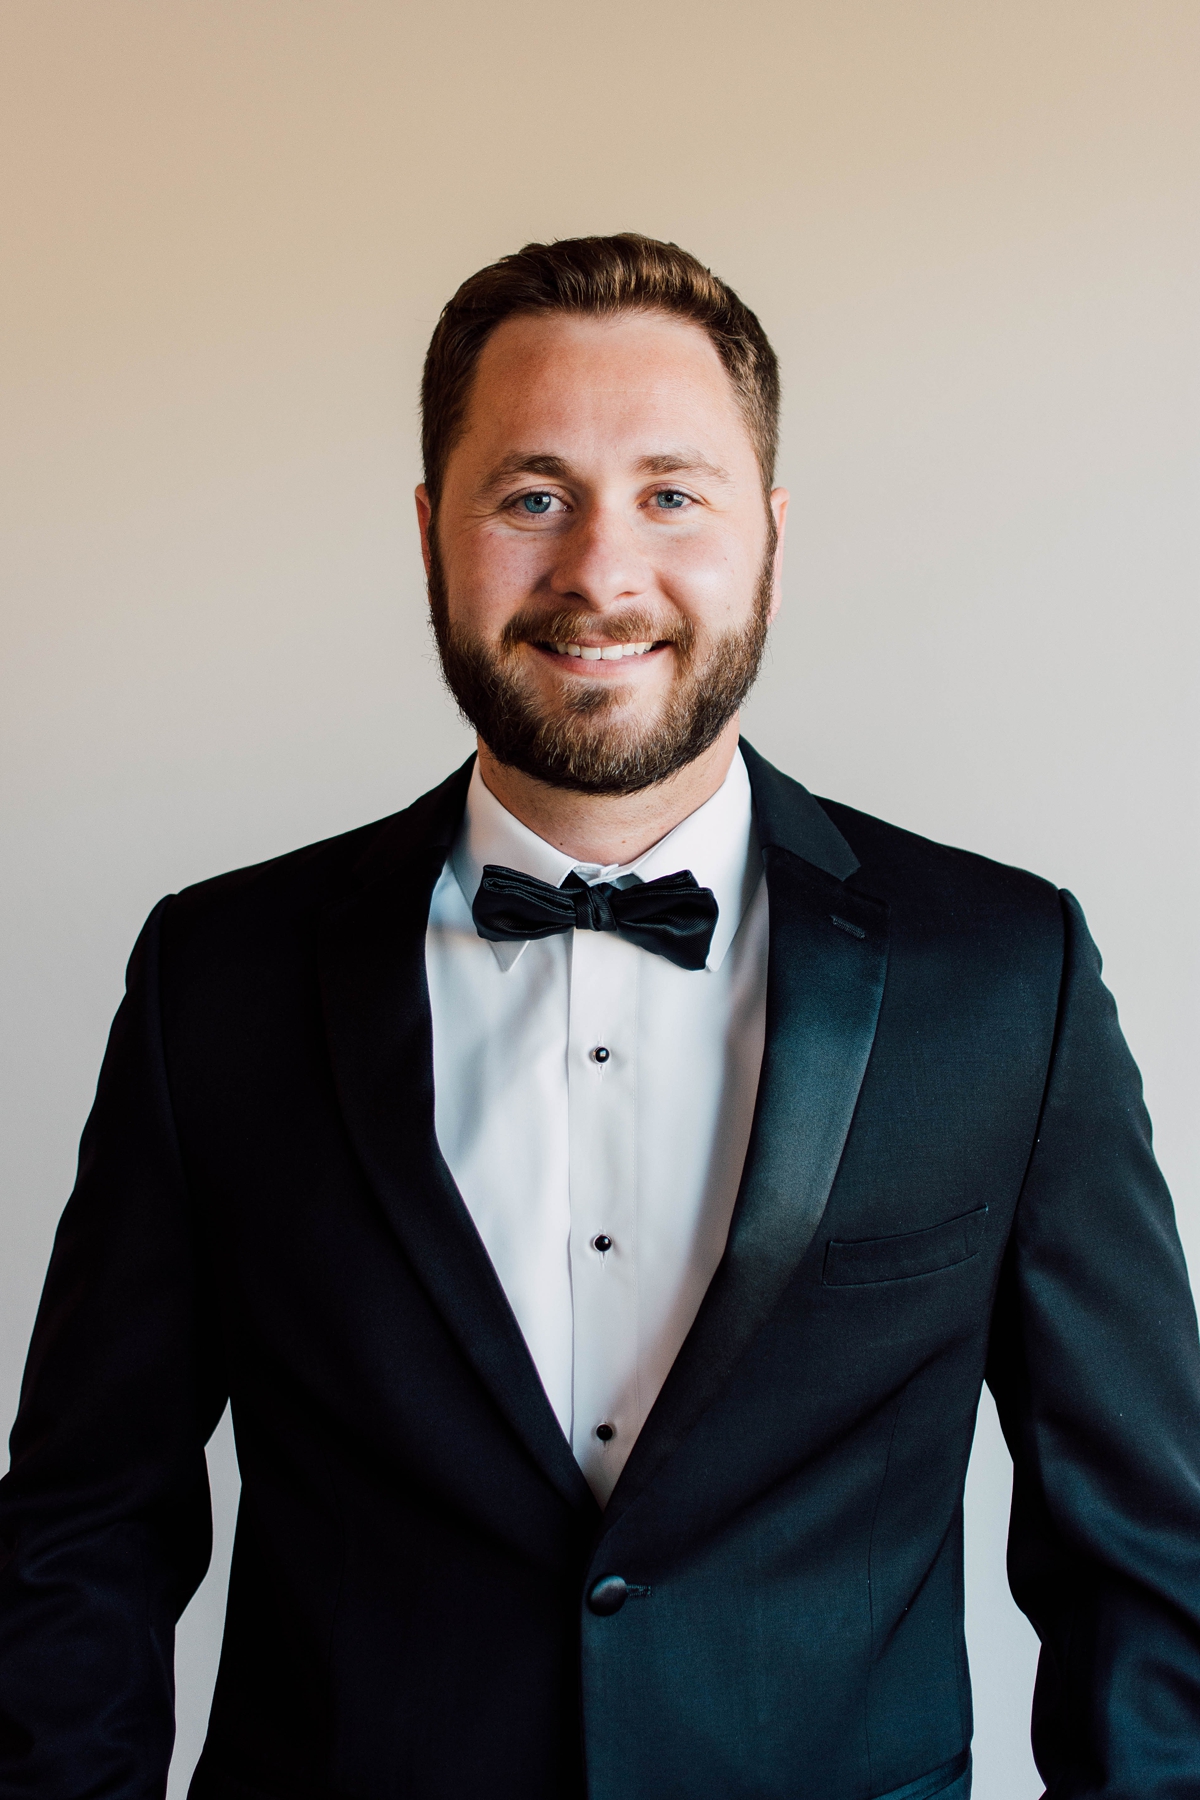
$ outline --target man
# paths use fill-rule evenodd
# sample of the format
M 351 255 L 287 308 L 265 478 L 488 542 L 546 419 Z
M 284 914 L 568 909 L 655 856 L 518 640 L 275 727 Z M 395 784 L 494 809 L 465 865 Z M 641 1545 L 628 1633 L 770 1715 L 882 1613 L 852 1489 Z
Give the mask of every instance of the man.
M 810 795 L 738 741 L 738 717 L 778 601 L 786 495 L 773 485 L 779 383 L 760 325 L 729 289 L 676 247 L 625 236 L 531 247 L 468 280 L 438 322 L 426 365 L 420 518 L 435 629 L 448 682 L 479 735 L 478 758 L 397 817 L 167 899 L 138 940 L 38 1319 L 0 1516 L 0 1795 L 141 1797 L 161 1793 L 172 1739 L 172 1629 L 210 1554 L 204 1444 L 230 1395 L 243 1483 L 222 1661 L 196 1800 L 493 1796 L 493 1800 L 966 1800 L 971 1706 L 962 1631 L 961 1494 L 982 1379 L 992 1384 L 1015 1463 L 1011 1582 L 1044 1642 L 1033 1718 L 1037 1760 L 1053 1796 L 1164 1800 L 1200 1794 L 1200 1360 L 1184 1265 L 1131 1065 L 1077 903 L 1029 875 L 939 846 Z

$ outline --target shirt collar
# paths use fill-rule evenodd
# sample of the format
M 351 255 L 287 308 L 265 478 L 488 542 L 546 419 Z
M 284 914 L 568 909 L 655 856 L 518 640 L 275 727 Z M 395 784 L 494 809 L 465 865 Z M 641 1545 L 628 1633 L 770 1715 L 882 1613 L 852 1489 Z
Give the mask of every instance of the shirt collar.
M 761 857 L 753 822 L 750 783 L 741 752 L 737 750 L 722 786 L 708 800 L 633 863 L 605 866 L 577 862 L 539 837 L 504 808 L 484 784 L 477 760 L 471 775 L 463 822 L 449 860 L 468 907 L 472 905 L 486 863 L 501 864 L 558 887 L 573 869 L 591 884 L 631 875 L 648 881 L 689 868 L 700 886 L 712 889 L 720 909 L 706 965 L 712 971 L 722 964 L 762 875 Z M 512 967 L 526 948 L 523 941 L 494 942 L 488 940 L 502 970 Z

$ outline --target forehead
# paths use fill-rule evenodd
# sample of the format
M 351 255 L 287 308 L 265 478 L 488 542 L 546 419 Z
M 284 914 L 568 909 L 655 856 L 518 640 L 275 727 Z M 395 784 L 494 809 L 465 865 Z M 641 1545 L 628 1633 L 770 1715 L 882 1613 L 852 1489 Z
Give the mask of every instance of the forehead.
M 640 455 L 664 444 L 693 443 L 724 464 L 754 458 L 753 445 L 731 381 L 708 335 L 697 324 L 660 312 L 628 312 L 604 319 L 569 314 L 521 315 L 505 320 L 488 338 L 477 365 L 459 449 L 488 460 L 516 445 L 534 452 L 561 452 L 580 456 L 627 452 Z

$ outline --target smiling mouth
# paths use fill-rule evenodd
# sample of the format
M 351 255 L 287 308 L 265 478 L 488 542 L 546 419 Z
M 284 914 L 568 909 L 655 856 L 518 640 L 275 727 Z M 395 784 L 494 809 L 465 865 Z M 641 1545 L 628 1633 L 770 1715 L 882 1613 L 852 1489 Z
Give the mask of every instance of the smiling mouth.
M 643 656 L 657 647 L 653 641 L 636 643 L 609 643 L 602 646 L 567 642 L 541 643 L 538 647 L 559 657 L 576 658 L 585 661 L 616 661 L 631 657 Z

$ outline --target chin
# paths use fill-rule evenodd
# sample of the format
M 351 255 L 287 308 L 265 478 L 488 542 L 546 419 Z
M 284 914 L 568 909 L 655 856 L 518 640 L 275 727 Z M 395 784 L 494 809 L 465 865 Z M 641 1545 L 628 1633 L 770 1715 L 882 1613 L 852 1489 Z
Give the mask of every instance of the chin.
M 589 739 L 598 743 L 617 736 L 629 741 L 652 737 L 660 727 L 665 712 L 664 697 L 602 692 L 593 705 L 550 703 L 542 713 L 543 728 L 569 732 L 581 740 Z

